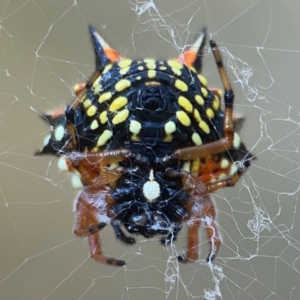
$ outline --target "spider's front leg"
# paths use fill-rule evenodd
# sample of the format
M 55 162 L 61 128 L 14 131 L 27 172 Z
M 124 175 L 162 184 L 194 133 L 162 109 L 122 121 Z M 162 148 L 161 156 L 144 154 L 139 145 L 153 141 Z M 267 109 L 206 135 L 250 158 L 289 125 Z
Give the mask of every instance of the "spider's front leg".
M 103 222 L 99 222 L 97 218 L 98 214 L 106 214 L 107 207 L 105 198 L 106 199 L 108 195 L 109 191 L 107 190 L 94 190 L 88 186 L 82 191 L 77 200 L 76 211 L 76 219 L 75 223 L 74 232 L 77 236 L 87 236 L 89 244 L 90 252 L 91 257 L 97 261 L 103 263 L 116 266 L 121 266 L 125 265 L 125 261 L 113 258 L 107 257 L 103 254 L 101 247 L 100 238 L 98 232 L 99 231 L 104 228 L 107 224 Z
M 111 186 L 113 186 L 123 173 L 123 169 L 119 167 L 107 171 L 105 166 L 125 159 L 126 155 L 128 151 L 124 150 L 117 150 L 115 151 L 106 151 L 99 153 L 85 153 L 74 161 L 66 160 L 67 166 L 70 172 L 79 172 L 82 180 L 85 185 L 77 200 L 76 211 L 77 215 L 74 229 L 74 233 L 78 236 L 87 236 L 89 244 L 91 257 L 97 261 L 111 265 L 118 266 L 122 266 L 126 263 L 122 260 L 118 260 L 113 258 L 107 257 L 102 253 L 100 240 L 98 232 L 108 224 L 98 221 L 98 215 L 103 215 L 110 218 L 114 216 L 111 210 L 114 201 L 111 196 Z M 113 222 L 114 230 L 120 234 L 117 237 L 128 244 L 132 244 L 136 241 L 125 236 Z

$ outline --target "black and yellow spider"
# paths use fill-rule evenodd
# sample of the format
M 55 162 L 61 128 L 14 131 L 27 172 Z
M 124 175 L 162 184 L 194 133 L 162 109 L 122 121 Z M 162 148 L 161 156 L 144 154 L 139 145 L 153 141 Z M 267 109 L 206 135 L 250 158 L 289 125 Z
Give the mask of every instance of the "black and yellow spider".
M 85 85 L 79 85 L 76 89 L 76 100 L 64 110 L 60 110 L 46 115 L 52 129 L 51 134 L 38 154 L 49 153 L 61 156 L 60 166 L 77 175 L 84 186 L 76 202 L 77 213 L 74 231 L 77 236 L 88 236 L 91 256 L 97 261 L 118 266 L 125 265 L 124 261 L 106 257 L 102 252 L 98 231 L 110 223 L 114 229 L 116 236 L 123 244 L 130 245 L 136 243 L 133 237 L 124 233 L 124 229 L 131 234 L 139 234 L 147 238 L 162 234 L 161 242 L 164 246 L 175 241 L 184 221 L 188 226 L 188 242 L 186 254 L 179 257 L 181 261 L 197 260 L 198 256 L 198 230 L 201 222 L 204 222 L 211 248 L 207 260 L 212 262 L 222 242 L 215 221 L 215 209 L 209 194 L 226 186 L 234 186 L 249 164 L 250 155 L 233 128 L 233 103 L 234 95 L 224 69 L 219 49 L 215 42 L 211 40 L 210 45 L 215 58 L 224 89 L 224 109 L 221 108 L 221 91 L 217 89 L 209 89 L 207 81 L 201 74 L 201 60 L 205 44 L 206 30 L 204 29 L 194 44 L 178 58 L 164 61 L 152 59 L 132 60 L 121 57 L 119 53 L 112 49 L 94 29 L 89 28 L 96 55 L 96 70 Z

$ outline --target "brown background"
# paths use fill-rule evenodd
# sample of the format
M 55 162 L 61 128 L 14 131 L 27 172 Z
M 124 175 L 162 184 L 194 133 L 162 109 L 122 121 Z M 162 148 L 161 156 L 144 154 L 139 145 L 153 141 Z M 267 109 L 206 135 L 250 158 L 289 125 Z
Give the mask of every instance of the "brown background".
M 300 19 L 300 2 L 290 0 L 162 1 L 155 1 L 156 6 L 139 15 L 141 5 L 134 1 L 84 1 L 80 0 L 24 1 L 1 1 L 0 8 L 0 175 L 0 298 L 29 300 L 42 299 L 132 299 L 209 299 L 209 292 L 215 291 L 217 299 L 299 299 L 300 291 L 300 225 L 298 189 L 299 185 L 299 139 Z M 160 247 L 156 238 L 149 241 L 142 239 L 133 247 L 125 247 L 116 241 L 110 227 L 101 234 L 105 252 L 127 260 L 127 266 L 119 269 L 101 265 L 89 259 L 87 243 L 84 239 L 75 238 L 72 232 L 74 218 L 73 199 L 77 192 L 70 186 L 68 173 L 59 173 L 56 167 L 57 159 L 52 157 L 34 157 L 32 153 L 40 147 L 49 127 L 39 118 L 42 112 L 71 102 L 72 85 L 84 81 L 93 71 L 93 53 L 87 30 L 89 23 L 97 28 L 105 38 L 123 54 L 131 58 L 150 57 L 166 58 L 176 56 L 185 45 L 192 42 L 203 25 L 208 27 L 209 32 L 222 48 L 224 60 L 236 94 L 235 110 L 247 117 L 241 134 L 248 147 L 257 157 L 249 171 L 235 187 L 218 192 L 215 197 L 224 243 L 213 266 L 208 266 L 203 260 L 207 252 L 206 235 L 201 231 L 201 259 L 196 263 L 184 265 L 177 264 L 176 252 L 185 248 L 185 230 L 181 232 L 176 249 Z M 221 86 L 211 54 L 208 50 L 203 71 L 212 86 Z

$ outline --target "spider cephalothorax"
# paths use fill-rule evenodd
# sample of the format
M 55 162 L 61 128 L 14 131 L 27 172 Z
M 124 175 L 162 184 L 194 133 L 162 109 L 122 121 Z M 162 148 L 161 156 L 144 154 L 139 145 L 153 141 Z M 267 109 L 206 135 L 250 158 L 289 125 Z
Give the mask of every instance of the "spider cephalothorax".
M 188 222 L 188 246 L 186 255 L 178 257 L 182 261 L 198 259 L 198 228 L 203 220 L 211 246 L 211 250 L 207 259 L 212 260 L 215 256 L 221 243 L 215 219 L 215 210 L 209 194 L 217 189 L 234 185 L 246 168 L 250 165 L 248 152 L 234 129 L 232 117 L 234 95 L 224 70 L 219 50 L 214 41 L 210 42 L 224 87 L 224 111 L 220 104 L 221 94 L 220 90 L 208 88 L 206 79 L 201 75 L 201 57 L 205 42 L 206 30 L 202 31 L 195 44 L 186 51 L 178 58 L 164 61 L 151 59 L 137 60 L 124 59 L 102 39 L 94 29 L 90 28 L 91 37 L 94 45 L 96 56 L 96 70 L 86 85 L 80 85 L 76 90 L 76 100 L 64 110 L 46 116 L 52 127 L 52 133 L 46 141 L 44 146 L 38 153 L 51 153 L 61 156 L 60 166 L 78 175 L 83 185 L 82 191 L 77 200 L 77 217 L 74 231 L 77 236 L 88 236 L 90 246 L 91 256 L 98 261 L 116 265 L 123 265 L 124 261 L 105 257 L 101 250 L 98 232 L 109 223 L 113 226 L 117 237 L 125 244 L 134 244 L 136 239 L 123 233 L 123 227 L 131 234 L 140 234 L 147 238 L 160 234 L 162 244 L 168 244 L 175 240 L 183 222 Z

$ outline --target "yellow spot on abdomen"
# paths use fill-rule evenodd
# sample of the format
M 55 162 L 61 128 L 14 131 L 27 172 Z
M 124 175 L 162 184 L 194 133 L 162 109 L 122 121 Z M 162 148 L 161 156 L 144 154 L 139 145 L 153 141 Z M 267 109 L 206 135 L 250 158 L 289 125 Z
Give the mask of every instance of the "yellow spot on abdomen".
M 141 127 L 141 123 L 135 120 L 131 120 L 130 123 L 129 128 L 130 132 L 136 135 L 140 132 L 142 125 Z
M 144 60 L 145 64 L 146 62 L 146 67 L 150 70 L 154 70 L 156 67 L 156 60 L 155 60 L 151 58 L 147 58 L 145 59 Z
M 187 84 L 182 81 L 178 79 L 176 79 L 175 84 L 174 84 L 177 89 L 183 92 L 185 92 L 189 89 L 188 88 Z
M 86 99 L 85 101 L 84 99 L 83 105 L 85 109 L 86 109 L 91 106 L 92 102 L 90 99 Z
M 100 115 L 99 117 L 101 124 L 105 124 L 107 121 L 107 111 L 103 111 Z
M 96 129 L 100 126 L 99 125 L 97 120 L 93 120 L 93 121 L 90 126 L 91 130 L 95 130 Z
M 193 109 L 193 107 L 190 101 L 186 98 L 182 96 L 181 95 L 178 99 L 178 104 L 186 110 L 186 111 L 191 113 Z
M 216 96 L 215 96 L 213 101 L 212 104 L 212 108 L 216 111 L 218 111 L 220 107 L 220 102 L 218 97 Z
M 176 114 L 177 119 L 179 120 L 181 124 L 187 127 L 190 126 L 191 122 L 191 121 L 188 115 L 183 111 L 177 111 Z
M 148 72 L 148 78 L 155 78 L 156 76 L 156 71 L 155 70 L 151 70 L 149 71 Z
M 201 84 L 205 87 L 207 87 L 207 85 L 208 83 L 206 78 L 200 74 L 197 76 Z
M 203 106 L 205 102 L 204 103 L 204 99 L 199 95 L 196 95 L 195 98 L 196 101 L 199 105 Z
M 130 67 L 129 66 L 131 65 L 132 61 L 133 60 L 128 59 L 125 59 L 121 60 L 118 64 L 120 68 Z
M 131 82 L 130 81 L 126 79 L 124 79 L 120 80 L 120 81 L 116 83 L 115 88 L 115 90 L 119 92 L 122 91 L 131 86 Z
M 110 111 L 116 111 L 121 108 L 125 106 L 127 104 L 128 100 L 126 97 L 121 96 L 117 98 L 111 103 L 110 107 Z
M 176 126 L 174 122 L 172 121 L 168 121 L 165 125 L 164 130 L 165 128 L 165 132 L 168 136 L 169 135 L 176 131 Z
M 207 134 L 211 133 L 210 132 L 210 129 L 206 122 L 204 122 L 203 120 L 199 122 L 199 126 L 202 131 Z
M 87 114 L 90 118 L 91 117 L 95 115 L 97 111 L 97 107 L 94 105 L 90 106 L 87 110 Z
M 111 132 L 113 131 L 108 130 L 104 130 L 104 131 L 100 136 L 97 142 L 98 147 L 99 146 L 102 146 L 111 138 L 113 133 Z
M 197 146 L 202 144 L 202 140 L 199 134 L 197 133 L 193 133 L 192 136 L 192 141 L 193 141 L 196 146 L 197 144 Z
M 122 75 L 125 75 L 130 69 L 129 65 L 128 67 L 123 67 L 125 68 L 120 69 L 119 73 Z
M 204 98 L 207 98 L 208 94 L 208 92 L 206 88 L 202 87 L 201 90 L 201 92 Z
M 117 112 L 117 113 L 112 120 L 112 123 L 115 125 L 119 124 L 123 122 L 127 119 L 129 114 L 129 110 L 128 109 L 124 109 L 124 110 Z
M 215 115 L 212 109 L 211 108 L 207 108 L 206 113 L 206 114 L 209 119 L 213 119 L 215 116 Z
M 106 101 L 110 99 L 112 96 L 111 92 L 107 92 L 103 94 L 99 97 L 99 98 L 98 102 L 101 103 Z

